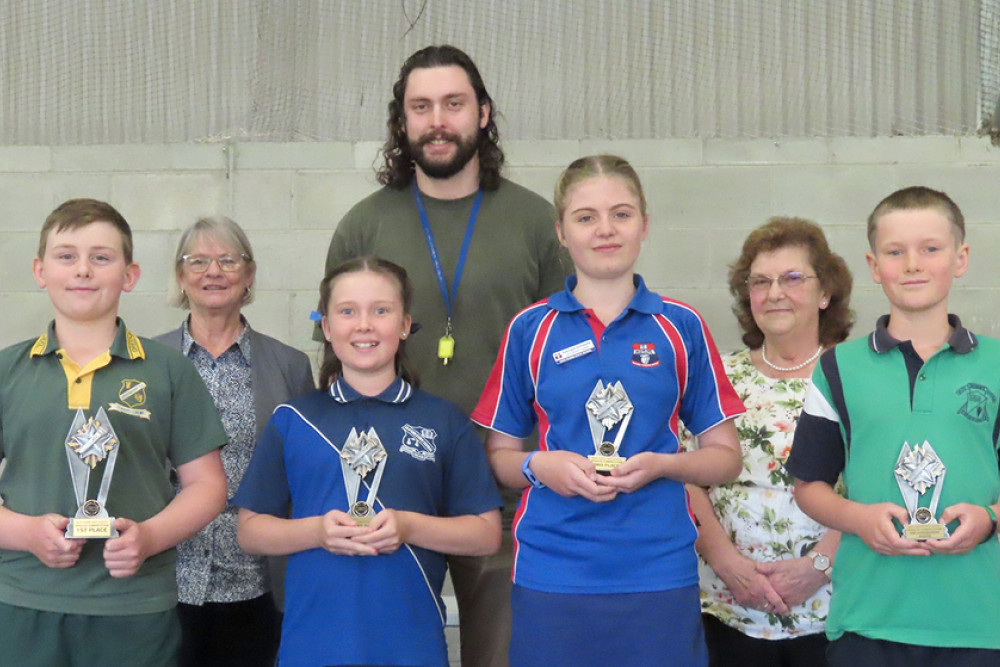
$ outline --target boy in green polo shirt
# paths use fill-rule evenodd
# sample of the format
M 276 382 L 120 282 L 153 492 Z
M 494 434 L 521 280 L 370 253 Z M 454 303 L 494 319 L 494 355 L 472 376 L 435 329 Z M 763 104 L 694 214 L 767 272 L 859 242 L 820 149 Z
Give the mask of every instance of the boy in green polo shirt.
M 191 364 L 176 351 L 133 334 L 117 316 L 120 293 L 131 291 L 141 275 L 132 258 L 132 233 L 125 219 L 108 203 L 79 198 L 60 205 L 44 223 L 33 271 L 37 284 L 49 293 L 55 318 L 44 335 L 0 351 L 0 459 L 7 460 L 0 486 L 0 666 L 123 665 L 174 665 L 179 644 L 173 547 L 205 526 L 225 505 L 226 487 L 218 450 L 226 438 L 208 392 Z M 166 472 L 168 459 L 176 469 L 183 489 L 175 496 Z
M 795 498 L 803 510 L 818 521 L 844 533 L 833 568 L 833 596 L 826 628 L 832 641 L 827 656 L 833 666 L 1000 665 L 1000 543 L 996 538 L 1000 479 L 997 448 L 1000 387 L 1000 341 L 972 334 L 947 310 L 951 282 L 965 273 L 970 258 L 961 211 L 945 193 L 914 186 L 893 193 L 875 208 L 868 221 L 870 251 L 866 256 L 873 277 L 889 300 L 889 315 L 881 317 L 870 337 L 844 343 L 825 353 L 817 367 L 786 467 L 797 478 Z M 846 498 L 834 493 L 833 486 L 841 472 L 846 486 Z

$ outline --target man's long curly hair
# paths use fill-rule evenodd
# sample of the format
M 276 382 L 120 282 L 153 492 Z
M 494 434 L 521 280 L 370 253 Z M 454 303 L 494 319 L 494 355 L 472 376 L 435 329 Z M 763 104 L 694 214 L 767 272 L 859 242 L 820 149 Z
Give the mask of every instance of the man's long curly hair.
M 477 147 L 480 186 L 487 190 L 495 190 L 500 185 L 500 174 L 504 161 L 504 155 L 499 146 L 498 130 L 495 122 L 496 110 L 495 104 L 486 89 L 479 71 L 469 56 L 458 48 L 449 45 L 427 46 L 413 54 L 403 64 L 397 81 L 393 86 L 393 98 L 388 105 L 389 116 L 387 123 L 389 136 L 382 150 L 384 164 L 376 176 L 381 184 L 401 189 L 410 185 L 415 169 L 405 129 L 406 122 L 405 118 L 404 99 L 408 78 L 413 69 L 452 66 L 459 66 L 465 71 L 476 94 L 478 108 L 488 104 L 488 118 L 486 126 L 480 130 Z

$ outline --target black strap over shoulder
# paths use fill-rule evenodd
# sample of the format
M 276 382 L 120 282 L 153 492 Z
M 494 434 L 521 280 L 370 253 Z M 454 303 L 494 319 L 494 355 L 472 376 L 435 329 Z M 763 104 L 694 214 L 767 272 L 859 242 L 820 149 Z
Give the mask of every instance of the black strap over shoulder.
M 827 351 L 821 356 L 820 363 L 829 386 L 834 407 L 837 411 L 844 431 L 845 450 L 850 451 L 851 441 L 851 431 L 850 418 L 845 401 L 842 380 L 840 376 L 838 363 L 836 357 L 836 347 Z

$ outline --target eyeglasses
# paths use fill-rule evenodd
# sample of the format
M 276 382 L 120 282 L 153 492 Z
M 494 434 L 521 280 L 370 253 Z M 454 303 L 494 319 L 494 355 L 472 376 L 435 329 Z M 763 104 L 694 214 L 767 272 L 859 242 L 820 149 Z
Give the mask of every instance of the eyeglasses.
M 774 278 L 770 276 L 758 274 L 752 274 L 747 277 L 745 281 L 751 292 L 765 292 L 769 291 L 773 283 L 777 282 L 780 287 L 787 290 L 792 290 L 802 287 L 807 280 L 818 278 L 814 275 L 805 275 L 804 273 L 795 271 L 789 271 Z
M 222 272 L 233 272 L 239 270 L 250 258 L 244 254 L 237 255 L 229 254 L 225 254 L 214 257 L 206 255 L 190 254 L 181 255 L 181 259 L 185 267 L 191 271 L 198 274 L 206 272 L 214 260 Z

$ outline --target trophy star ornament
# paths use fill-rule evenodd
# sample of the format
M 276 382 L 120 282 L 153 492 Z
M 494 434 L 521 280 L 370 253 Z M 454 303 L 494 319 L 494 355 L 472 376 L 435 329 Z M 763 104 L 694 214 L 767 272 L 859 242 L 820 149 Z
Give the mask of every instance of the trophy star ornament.
M 106 413 L 102 406 L 94 417 L 85 418 L 83 409 L 78 409 L 65 440 L 67 457 L 78 510 L 67 526 L 65 536 L 71 539 L 110 538 L 119 536 L 113 520 L 109 515 L 106 508 L 107 500 L 120 446 L 120 442 Z M 90 474 L 103 460 L 104 466 L 101 482 L 96 499 L 88 497 Z
M 604 384 L 599 379 L 585 406 L 596 454 L 588 456 L 599 474 L 607 474 L 626 460 L 618 454 L 622 441 L 633 413 L 633 405 L 620 382 Z M 613 442 L 604 439 L 607 431 L 619 425 Z
M 99 422 L 95 422 L 94 417 L 90 417 L 85 424 L 69 437 L 67 444 L 91 469 L 96 468 L 97 464 L 104 459 L 107 454 L 114 449 L 118 442 L 113 433 L 102 428 Z
M 946 473 L 946 467 L 929 442 L 925 441 L 922 445 L 918 443 L 911 448 L 907 441 L 903 444 L 894 470 L 894 474 L 911 521 L 903 527 L 903 537 L 916 540 L 943 539 L 950 535 L 946 525 L 937 522 L 937 510 Z M 925 493 L 933 487 L 930 502 L 922 507 L 920 502 Z
M 373 426 L 366 432 L 359 433 L 353 427 L 340 452 L 341 465 L 349 507 L 349 514 L 357 524 L 363 526 L 369 524 L 374 515 L 374 505 L 385 467 L 387 452 Z M 375 471 L 366 500 L 359 502 L 358 497 L 363 479 L 372 471 Z
M 897 464 L 896 474 L 900 476 L 921 495 L 929 488 L 935 485 L 945 472 L 945 467 L 929 444 L 925 442 L 924 445 L 915 445 L 911 450 L 906 452 L 901 463 Z

